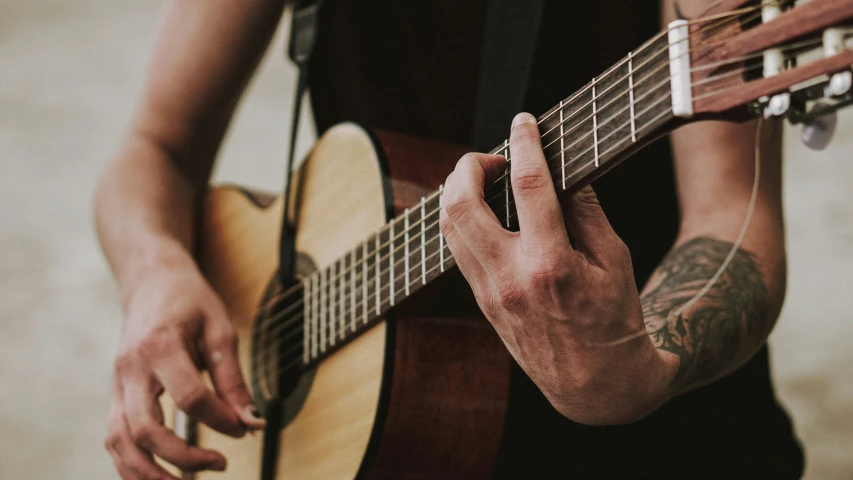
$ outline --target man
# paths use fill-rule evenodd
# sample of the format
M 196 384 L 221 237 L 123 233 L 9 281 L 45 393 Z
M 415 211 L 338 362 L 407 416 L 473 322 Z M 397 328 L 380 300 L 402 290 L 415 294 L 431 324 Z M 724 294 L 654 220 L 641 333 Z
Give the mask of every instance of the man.
M 535 123 L 530 115 L 519 115 L 512 126 L 512 182 L 518 206 L 520 233 L 503 232 L 482 201 L 483 185 L 502 168 L 500 157 L 466 155 L 446 181 L 441 228 L 479 303 L 516 360 L 509 402 L 530 415 L 507 425 L 495 476 L 506 478 L 796 478 L 802 473 L 802 454 L 770 386 L 765 341 L 779 313 L 786 288 L 779 131 L 768 127 L 762 147 L 761 181 L 752 222 L 728 269 L 703 298 L 682 312 L 678 309 L 708 282 L 731 249 L 744 218 L 752 187 L 755 125 L 704 123 L 685 127 L 672 135 L 674 173 L 667 143 L 657 143 L 595 184 L 603 209 L 590 187 L 570 199 L 562 213 L 544 164 Z M 164 427 L 156 398 L 167 390 L 185 411 L 219 431 L 236 437 L 261 427 L 237 365 L 233 333 L 222 304 L 197 269 L 191 254 L 193 217 L 233 111 L 281 16 L 282 1 L 172 0 L 168 6 L 140 110 L 120 150 L 103 175 L 97 195 L 97 221 L 101 242 L 121 287 L 127 322 L 119 350 L 106 445 L 123 479 L 172 478 L 151 460 L 153 454 L 186 470 L 225 469 L 226 459 L 218 453 L 189 446 Z M 470 141 L 486 1 L 354 2 L 328 0 L 313 65 L 312 100 L 319 131 L 344 120 L 465 144 Z M 547 2 L 524 107 L 541 113 L 658 31 L 655 8 L 645 2 L 611 1 Z M 686 15 L 699 14 L 709 2 L 694 0 L 679 5 Z M 216 391 L 206 389 L 194 362 L 209 370 Z M 649 336 L 601 347 L 645 328 Z M 664 20 L 676 17 L 672 1 L 663 1 Z

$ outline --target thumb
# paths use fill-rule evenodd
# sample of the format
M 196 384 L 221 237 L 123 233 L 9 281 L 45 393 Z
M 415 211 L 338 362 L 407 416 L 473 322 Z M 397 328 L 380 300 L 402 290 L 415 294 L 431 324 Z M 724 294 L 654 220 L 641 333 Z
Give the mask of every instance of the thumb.
M 263 429 L 266 423 L 260 416 L 256 409 L 239 365 L 238 346 L 238 337 L 225 312 L 224 306 L 219 305 L 209 310 L 203 337 L 203 344 L 202 353 L 215 390 L 220 397 L 234 409 L 243 423 L 250 429 Z
M 588 185 L 575 194 L 563 200 L 564 215 L 567 230 L 574 240 L 576 249 L 602 263 L 608 263 L 622 253 L 620 250 L 624 244 L 613 229 L 602 209 L 596 195 L 591 186 Z

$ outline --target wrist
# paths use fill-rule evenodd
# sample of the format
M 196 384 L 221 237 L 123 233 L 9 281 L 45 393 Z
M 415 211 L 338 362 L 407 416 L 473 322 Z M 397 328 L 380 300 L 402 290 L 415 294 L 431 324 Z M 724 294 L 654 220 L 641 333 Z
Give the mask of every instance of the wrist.
M 150 279 L 167 275 L 191 272 L 198 274 L 198 268 L 192 255 L 180 242 L 173 238 L 167 237 L 152 239 L 144 250 L 139 251 L 131 257 L 130 263 L 118 280 L 121 293 L 122 303 L 125 309 Z

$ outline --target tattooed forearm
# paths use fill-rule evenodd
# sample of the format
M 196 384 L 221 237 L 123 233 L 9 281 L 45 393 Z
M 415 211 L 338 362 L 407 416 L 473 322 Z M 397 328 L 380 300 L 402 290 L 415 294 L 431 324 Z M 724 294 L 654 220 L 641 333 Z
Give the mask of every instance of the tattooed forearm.
M 688 387 L 709 382 L 715 378 L 759 338 L 763 339 L 768 325 L 768 292 L 754 255 L 742 249 L 737 250 L 727 269 L 714 285 L 698 302 L 676 315 L 677 310 L 699 292 L 714 275 L 733 247 L 730 243 L 706 237 L 700 237 L 689 241 L 670 252 L 658 268 L 655 275 L 660 283 L 644 295 L 642 301 L 647 330 L 657 348 L 676 354 L 681 361 L 672 385 Z

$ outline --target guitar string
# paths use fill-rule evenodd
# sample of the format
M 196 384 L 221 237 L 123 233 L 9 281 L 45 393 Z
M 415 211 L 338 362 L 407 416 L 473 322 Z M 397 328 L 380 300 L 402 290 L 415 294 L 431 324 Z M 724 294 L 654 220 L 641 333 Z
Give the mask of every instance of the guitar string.
M 298 347 L 302 343 L 300 343 L 282 353 L 277 361 L 279 362 L 284 359 L 290 354 L 294 353 L 294 348 Z M 642 129 L 648 128 L 649 126 L 654 124 L 663 114 L 669 113 L 667 110 L 660 115 L 643 126 Z M 628 140 L 627 136 L 625 139 L 613 146 L 610 150 L 617 147 L 622 143 Z M 418 280 L 413 281 L 415 282 L 409 282 L 409 286 L 417 286 Z M 342 327 L 345 331 L 347 326 L 344 316 L 344 321 L 340 323 L 342 323 Z M 296 364 L 293 362 L 289 362 L 285 368 L 290 368 Z M 430 273 L 441 266 L 440 264 L 439 266 L 435 266 L 430 269 Z M 452 259 L 453 257 L 451 252 L 447 259 Z M 432 257 L 440 252 L 435 252 L 430 256 Z M 588 162 L 587 166 L 591 165 L 594 162 Z M 302 358 L 297 358 L 296 361 L 302 361 Z M 394 281 L 398 280 L 403 276 L 399 276 Z M 435 237 L 429 241 L 431 242 L 435 241 Z M 298 333 L 300 330 L 298 329 L 293 330 Z M 577 173 L 577 171 L 570 174 L 573 175 Z M 383 305 L 387 302 L 382 301 Z M 294 335 L 291 333 L 288 337 Z M 662 97 L 666 99 L 666 96 Z M 371 297 L 368 297 L 368 301 L 369 299 Z M 298 314 L 296 318 L 298 318 Z M 619 128 L 625 128 L 624 127 Z M 334 309 L 331 310 L 334 311 Z M 343 309 L 340 310 L 343 311 Z M 331 320 L 334 321 L 334 319 Z M 331 303 L 330 306 L 331 308 Z M 321 352 L 324 353 L 326 352 Z
M 358 306 L 362 304 L 360 303 L 353 306 L 353 310 L 346 311 L 345 305 L 337 309 L 342 312 L 343 316 L 341 319 L 341 325 L 342 331 L 340 333 L 345 334 L 347 329 L 346 316 L 348 312 L 351 319 L 355 318 L 354 310 Z M 337 298 L 333 298 L 335 299 L 331 299 L 329 307 L 332 312 L 332 316 L 334 314 L 335 308 L 338 304 Z M 395 280 L 395 285 L 397 280 L 399 280 L 407 274 L 413 270 L 409 267 L 408 272 L 404 272 L 404 274 L 399 276 Z M 611 146 L 611 150 L 622 143 L 627 141 L 627 137 L 612 147 Z M 413 282 L 409 282 L 408 286 L 413 286 L 411 285 L 417 286 L 418 281 L 416 280 Z M 292 333 L 285 337 L 289 337 L 298 332 L 301 331 L 297 329 Z M 433 257 L 440 252 L 435 252 L 429 256 Z M 435 241 L 435 238 L 433 238 L 428 241 L 431 243 Z M 430 272 L 434 271 L 436 267 L 430 268 Z M 372 297 L 376 295 L 372 295 L 368 297 L 367 302 Z M 570 176 L 576 174 L 577 171 L 570 174 Z M 381 291 L 376 294 L 381 296 Z M 345 298 L 341 298 L 342 304 Z M 337 319 L 329 319 L 333 322 Z M 382 301 L 383 305 L 386 302 Z M 625 127 L 623 125 L 620 129 Z M 417 267 L 416 265 L 415 270 L 416 272 Z M 739 71 L 734 73 L 740 73 Z M 581 155 L 585 155 L 582 152 Z M 452 259 L 452 256 L 448 257 Z M 399 261 L 395 263 L 401 263 Z M 432 226 L 429 227 L 431 230 Z M 346 292 L 346 289 L 343 290 Z M 389 286 L 390 289 L 390 283 Z M 346 293 L 343 294 L 346 295 Z M 416 277 L 417 279 L 417 274 Z
M 344 304 L 346 300 L 346 295 L 347 289 L 345 285 L 344 285 L 346 278 L 345 276 L 346 272 L 343 272 L 343 274 L 332 278 L 331 281 L 333 283 L 339 283 L 343 288 L 342 294 L 340 297 L 336 295 L 330 299 L 329 308 L 332 316 L 336 310 L 341 311 L 343 316 L 340 321 L 341 327 L 341 334 L 345 334 L 348 326 L 346 322 L 346 316 L 349 315 L 351 319 L 355 317 L 354 310 L 357 310 L 357 307 L 363 306 L 363 302 L 356 304 L 352 308 L 348 310 Z M 381 295 L 385 288 L 383 287 L 379 292 L 375 292 L 364 301 L 369 301 L 373 297 L 377 295 Z M 412 268 L 409 268 L 408 271 L 399 276 L 395 280 L 395 282 L 409 273 L 412 272 Z M 618 128 L 607 137 L 611 136 L 621 129 L 625 128 L 627 124 Z M 736 71 L 734 72 L 727 72 L 726 75 L 742 73 L 742 71 Z M 586 154 L 592 147 L 590 147 L 585 151 L 580 154 L 578 158 Z M 424 222 L 426 219 L 426 217 L 430 217 L 434 215 L 436 211 L 434 211 L 424 217 Z M 405 259 L 395 262 L 394 266 L 400 263 L 404 263 Z M 616 147 L 628 139 L 626 138 L 617 143 Z M 279 328 L 285 324 L 279 324 L 276 328 L 276 330 L 281 329 Z M 715 80 L 719 79 L 719 77 L 713 77 L 708 80 Z M 431 243 L 436 240 L 433 238 L 426 242 Z M 328 328 L 323 330 L 331 331 L 331 323 Z M 661 100 L 666 98 L 668 96 L 664 95 L 658 102 L 658 104 Z M 414 282 L 410 282 L 409 285 L 417 284 L 417 280 Z M 435 222 L 427 228 L 431 229 L 435 224 Z M 603 138 L 599 143 L 601 143 L 607 138 Z M 379 273 L 381 275 L 385 273 L 385 270 Z M 801 42 L 801 46 L 806 44 L 805 42 Z M 329 338 L 334 338 L 330 333 Z M 570 176 L 575 174 L 578 172 L 573 172 Z M 640 116 L 645 113 L 646 112 L 641 112 Z M 390 282 L 387 287 L 390 289 Z M 363 283 L 357 284 L 363 286 Z M 405 245 L 401 245 L 402 249 Z M 341 260 L 341 264 L 343 267 L 343 263 Z M 335 322 L 334 318 L 331 322 Z M 298 307 L 298 304 L 293 305 Z M 744 71 L 749 69 L 747 67 Z M 614 117 L 619 115 L 617 113 Z M 417 264 L 415 270 L 415 272 L 417 268 Z M 390 266 L 387 268 L 390 270 Z M 754 66 L 749 68 L 754 68 Z M 431 257 L 435 255 L 434 253 Z M 290 320 L 287 321 L 290 323 Z M 276 316 L 280 316 L 280 314 Z
M 760 53 L 741 57 L 741 58 L 719 62 L 694 68 L 691 72 L 695 72 L 707 69 L 715 68 L 730 63 L 736 63 L 753 57 L 763 55 Z M 595 101 L 605 95 L 620 82 L 628 78 L 629 74 L 617 80 L 606 90 L 595 97 Z M 580 114 L 580 110 L 582 110 L 591 104 L 591 101 L 581 107 L 573 114 L 565 119 L 562 124 L 563 126 L 573 120 L 576 116 Z M 668 62 L 661 65 L 654 71 L 644 77 L 634 85 L 634 89 L 662 68 L 668 66 Z M 649 41 L 644 46 L 637 50 L 635 56 L 642 52 L 642 48 L 650 48 L 654 42 L 666 33 L 662 32 L 656 37 Z M 630 88 L 623 91 L 609 103 L 599 108 L 603 109 L 628 94 L 631 90 Z M 587 88 L 575 94 L 568 100 L 564 101 L 563 108 L 564 109 L 570 105 L 566 102 L 571 102 L 581 94 L 587 91 L 591 88 L 591 84 Z M 644 63 L 636 67 L 638 69 L 645 65 L 653 59 L 668 51 L 668 47 L 657 52 Z M 603 78 L 629 59 L 626 58 L 615 67 L 613 67 L 604 74 L 598 77 L 599 81 L 605 79 Z M 712 29 L 722 26 L 718 24 L 696 32 L 691 35 L 691 38 Z M 259 311 L 265 307 L 271 304 L 281 300 L 280 296 L 275 298 L 270 299 L 266 305 L 259 307 Z M 555 112 L 546 113 L 546 114 L 537 121 L 540 124 L 547 120 Z M 279 293 L 278 295 L 286 295 L 298 289 L 298 285 L 296 285 L 290 289 Z M 491 152 L 496 153 L 506 149 L 506 146 L 501 146 Z M 434 199 L 438 192 L 434 192 L 425 198 L 430 200 Z M 559 124 L 541 136 L 544 137 L 560 126 Z M 497 183 L 505 177 L 506 173 L 498 179 L 493 183 Z M 583 122 L 593 117 L 589 116 L 573 128 L 575 128 Z M 409 231 L 419 226 L 417 224 L 410 226 Z M 386 247 L 387 243 L 379 246 L 380 249 Z M 686 53 L 685 54 L 692 53 L 698 46 Z M 754 10 L 754 8 L 744 9 L 746 11 Z M 349 273 L 349 270 L 341 273 L 344 274 Z M 398 237 L 404 234 L 406 232 L 401 232 Z M 547 148 L 550 144 L 545 147 L 542 148 Z M 489 201 L 494 200 L 494 198 L 489 200 Z M 696 21 L 698 24 L 699 20 Z M 566 132 L 567 134 L 571 132 Z
M 699 23 L 705 23 L 720 18 L 724 18 L 725 20 L 714 25 L 706 26 L 689 36 L 691 38 L 707 32 L 724 25 L 726 22 L 730 22 L 732 18 L 725 18 L 726 16 L 731 17 L 757 9 L 757 7 L 748 7 L 739 11 L 737 10 L 725 14 L 721 14 L 715 17 L 705 18 L 701 18 L 688 22 L 688 25 Z M 630 56 L 621 60 L 620 62 L 613 66 L 603 74 L 599 76 L 599 81 L 610 75 L 615 70 L 654 45 L 659 39 L 668 34 L 671 28 L 667 28 L 642 45 Z M 282 300 L 291 294 L 299 290 L 300 285 L 296 284 L 288 289 L 277 293 L 263 305 L 257 308 L 255 317 L 259 316 L 270 306 Z M 537 122 L 541 124 L 546 121 L 561 109 L 565 109 L 568 105 L 581 95 L 589 90 L 595 82 L 591 84 L 574 94 L 568 99 L 563 101 L 562 107 L 554 107 Z M 640 68 L 667 51 L 669 46 L 657 52 L 636 68 Z M 605 94 L 628 76 L 625 76 L 615 82 L 593 100 L 598 99 Z M 563 122 L 569 122 L 575 115 L 573 114 Z M 501 146 L 491 152 L 496 153 L 500 151 Z M 622 94 L 613 101 L 623 96 L 628 92 L 623 92 Z M 430 201 L 434 198 L 435 194 L 430 194 Z M 502 180 L 506 174 L 495 181 L 497 182 Z M 588 104 L 578 109 L 578 111 L 586 107 Z M 545 137 L 550 131 L 541 136 Z M 387 245 L 383 245 L 378 248 L 383 248 Z M 556 125 L 551 131 L 558 127 Z M 349 272 L 343 272 L 344 275 Z
M 645 50 L 652 47 L 655 42 L 668 33 L 669 29 L 659 33 L 640 47 L 633 53 L 633 57 L 637 56 Z M 575 93 L 568 99 L 563 101 L 563 110 L 567 107 L 569 103 L 592 88 L 592 84 L 589 84 L 581 90 Z M 554 107 L 543 115 L 538 121 L 540 124 L 550 119 L 551 116 L 559 112 L 559 107 Z M 625 64 L 630 58 L 625 58 L 612 67 L 603 74 L 599 76 L 599 81 L 609 74 L 614 70 Z M 653 59 L 668 51 L 668 47 L 657 52 L 644 63 L 636 67 L 638 69 Z M 693 33 L 690 38 L 697 36 L 722 25 L 718 24 Z M 279 300 L 274 298 L 268 301 L 270 302 L 258 308 L 260 310 Z M 689 24 L 706 22 L 710 20 L 700 19 L 689 21 Z M 614 82 L 611 88 L 628 77 L 626 76 Z M 492 152 L 499 152 L 504 148 L 499 146 L 496 150 L 492 150 Z M 607 90 L 596 97 L 597 99 L 606 94 Z M 573 118 L 571 116 L 563 121 L 566 122 Z M 754 6 L 752 8 L 743 10 L 755 10 Z M 298 285 L 294 285 L 291 290 L 295 289 Z M 542 135 L 544 138 L 550 131 Z M 737 13 L 733 13 L 729 15 L 734 15 Z M 579 109 L 585 108 L 585 106 Z
M 346 309 L 345 305 L 338 307 L 339 302 L 338 301 L 339 297 L 337 295 L 333 297 L 335 298 L 330 299 L 331 301 L 330 305 L 329 306 L 333 313 L 336 308 L 337 306 L 338 308 L 337 309 L 344 313 L 345 307 Z M 334 282 L 338 282 L 342 276 L 344 281 L 345 279 L 345 275 L 355 266 L 359 264 L 353 264 L 351 263 L 349 267 L 346 271 L 342 271 L 342 273 L 338 276 L 332 278 L 331 281 Z M 342 328 L 342 334 L 345 333 L 346 329 L 347 326 L 345 321 L 345 317 L 344 317 L 341 322 Z M 343 295 L 344 296 L 340 297 L 341 303 L 345 302 L 346 288 L 344 288 L 343 291 Z M 712 81 L 717 80 L 721 77 L 719 76 L 715 77 L 712 77 L 706 80 L 708 80 Z M 389 240 L 389 243 L 394 241 L 395 239 L 401 237 L 399 236 L 403 235 L 401 232 L 401 234 L 394 238 Z M 412 269 L 411 268 L 406 272 L 401 276 L 403 276 L 407 275 Z M 736 73 L 734 74 L 741 73 L 742 72 L 735 71 L 733 72 L 729 72 L 728 74 Z M 409 230 L 410 230 L 417 227 L 417 222 L 415 225 L 409 228 Z M 733 63 L 739 60 L 731 60 L 726 63 Z M 341 259 L 340 263 L 342 266 L 344 265 L 343 260 L 345 259 Z M 395 262 L 395 265 L 401 263 L 401 261 L 397 261 L 399 262 Z M 344 286 L 344 282 L 339 282 L 342 286 Z M 375 295 L 381 295 L 381 290 L 380 292 Z M 353 317 L 353 313 L 350 313 L 351 318 Z M 616 116 L 619 114 L 615 114 L 611 119 Z M 434 212 L 433 211 L 430 215 L 430 216 L 434 214 Z M 646 77 L 647 78 L 651 76 L 651 74 Z M 435 240 L 433 239 L 434 240 L 430 240 L 430 243 Z M 333 338 L 331 334 L 329 338 Z M 660 86 L 656 87 L 654 88 L 660 88 L 658 87 Z M 623 128 L 625 127 L 619 127 L 621 128 L 619 129 Z M 585 152 L 581 154 L 582 156 Z M 429 227 L 432 228 L 432 226 Z M 344 315 L 346 315 L 345 312 Z M 725 62 L 720 62 L 723 63 Z M 603 142 L 604 138 L 602 141 Z M 413 282 L 416 283 L 418 282 Z M 390 289 L 390 284 L 389 287 Z
M 422 220 L 418 220 L 406 230 L 398 234 L 381 244 L 379 248 L 381 250 L 402 237 L 407 233 L 418 229 L 429 218 L 440 210 L 436 209 L 424 215 Z M 363 257 L 354 263 L 351 263 L 333 277 L 327 279 L 327 283 L 335 282 L 339 284 L 342 278 L 345 282 L 347 274 L 352 274 L 352 269 L 361 266 L 368 258 Z M 700 86 L 703 84 L 713 82 L 725 77 L 742 74 L 747 71 L 754 70 L 762 67 L 759 65 L 755 65 L 738 70 L 727 72 L 714 77 L 710 77 L 701 81 L 695 82 L 693 86 Z M 601 124 L 602 126 L 612 121 L 623 113 L 630 107 L 625 107 L 608 118 Z M 620 130 L 618 128 L 606 136 L 599 140 L 598 145 L 602 144 Z M 418 242 L 420 238 L 412 238 L 406 243 L 401 244 L 398 248 L 404 248 L 409 245 Z M 663 86 L 670 80 L 665 78 L 663 81 L 651 89 L 646 93 L 650 93 Z M 493 212 L 497 215 L 501 213 L 506 206 L 505 204 L 501 204 Z M 801 48 L 806 45 L 819 43 L 819 41 L 810 41 L 808 42 L 802 42 L 796 47 Z M 500 191 L 497 195 L 486 202 L 488 204 L 500 197 L 504 193 Z M 391 253 L 387 253 L 380 257 L 380 261 L 387 259 Z M 334 263 L 344 263 L 346 255 L 343 256 Z M 651 106 L 655 106 L 666 97 L 661 97 Z M 581 152 L 580 156 L 586 153 L 594 147 L 588 147 L 585 151 Z M 558 168 L 551 172 L 553 176 L 558 173 L 560 169 Z M 551 157 L 552 160 L 562 153 L 562 151 L 555 154 Z M 590 133 L 578 139 L 579 141 L 589 137 Z M 571 149 L 577 142 L 568 146 L 564 151 Z M 636 117 L 646 113 L 647 109 L 634 116 Z M 395 267 L 405 260 L 400 260 L 394 263 Z M 641 97 L 634 102 L 635 104 L 644 99 Z M 431 229 L 436 223 L 429 225 L 426 229 Z M 396 219 L 392 222 L 399 222 L 401 219 Z M 408 270 L 412 271 L 412 267 Z

